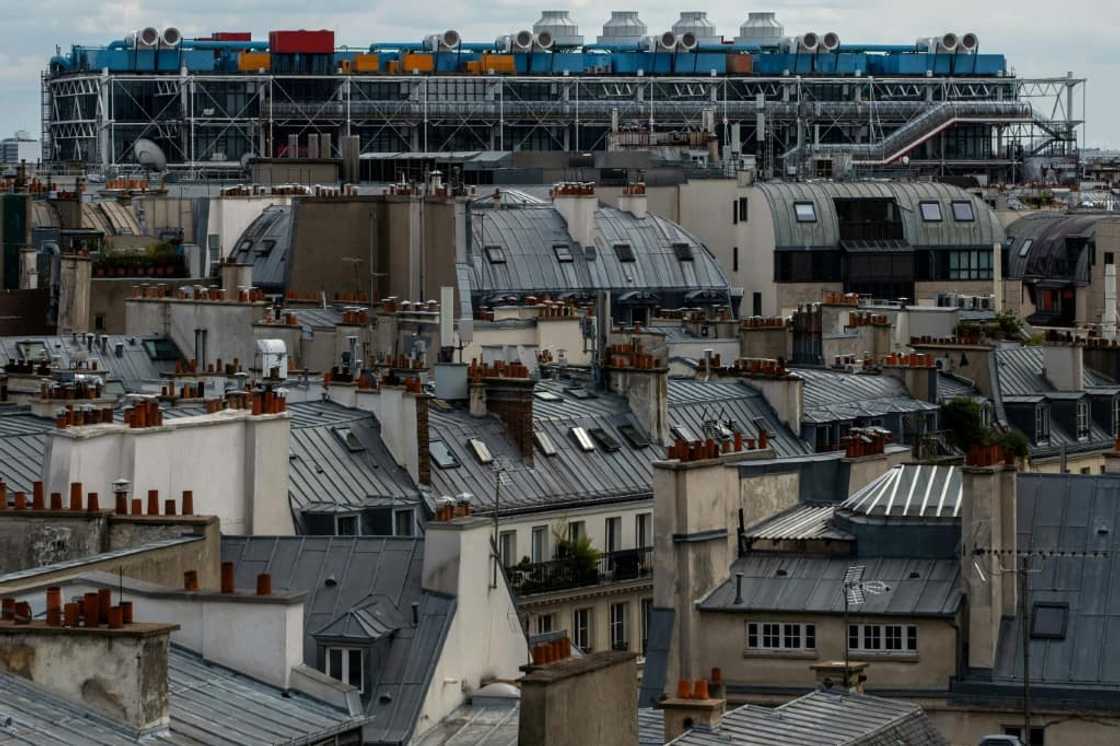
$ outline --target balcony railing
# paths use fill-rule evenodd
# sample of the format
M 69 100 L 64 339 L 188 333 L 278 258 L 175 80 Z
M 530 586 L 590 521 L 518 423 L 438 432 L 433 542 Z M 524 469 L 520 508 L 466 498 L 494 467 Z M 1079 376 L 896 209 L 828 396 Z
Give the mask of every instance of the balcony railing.
M 629 581 L 653 576 L 653 547 L 644 547 L 604 553 L 595 562 L 579 558 L 566 558 L 534 563 L 523 563 L 505 568 L 510 588 L 520 596 L 593 586 L 602 584 Z

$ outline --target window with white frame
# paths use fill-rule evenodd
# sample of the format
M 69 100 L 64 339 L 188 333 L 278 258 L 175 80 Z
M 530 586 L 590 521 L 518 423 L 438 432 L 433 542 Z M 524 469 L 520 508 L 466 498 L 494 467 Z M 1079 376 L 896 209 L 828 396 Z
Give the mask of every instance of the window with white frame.
M 751 650 L 800 650 L 811 651 L 816 649 L 816 635 L 815 624 L 772 622 L 747 622 L 746 629 L 746 636 L 747 648 Z
M 629 639 L 627 622 L 629 602 L 610 604 L 610 631 L 611 649 L 618 651 L 629 651 Z
M 652 546 L 652 535 L 651 533 L 652 513 L 641 513 L 636 515 L 636 544 L 637 548 L 644 548 Z
M 1090 434 L 1089 413 L 1089 403 L 1083 400 L 1077 402 L 1076 413 L 1077 436 L 1079 440 L 1084 440 L 1088 439 Z
M 546 634 L 554 631 L 554 624 L 555 614 L 541 614 L 536 616 L 536 634 Z
M 622 521 L 621 517 L 609 517 L 605 519 L 605 528 L 606 552 L 616 552 L 621 549 L 622 535 Z
M 592 650 L 592 608 L 579 608 L 574 611 L 573 616 L 573 625 L 572 629 L 573 633 L 572 642 L 585 653 L 590 653 Z
M 359 518 L 355 515 L 338 515 L 336 518 L 336 534 L 340 536 L 355 536 L 359 534 Z
M 511 567 L 517 563 L 516 550 L 516 531 L 502 531 L 499 537 L 499 550 L 503 567 Z
M 1035 442 L 1040 444 L 1049 442 L 1050 430 L 1050 412 L 1047 404 L 1038 404 L 1035 409 Z
M 408 509 L 399 509 L 394 512 L 394 535 L 400 537 L 406 537 L 414 535 L 414 511 L 409 507 Z
M 574 544 L 580 541 L 586 534 L 586 525 L 584 521 L 570 521 L 568 524 L 568 538 L 571 543 Z
M 918 629 L 916 625 L 892 624 L 850 624 L 848 628 L 848 649 L 853 652 L 896 654 L 917 654 Z
M 364 691 L 363 662 L 362 650 L 356 648 L 336 647 L 328 647 L 325 652 L 324 661 L 324 672 L 331 677 L 355 687 L 360 691 Z
M 546 561 L 548 557 L 549 530 L 548 526 L 537 526 L 532 529 L 531 561 L 536 563 Z

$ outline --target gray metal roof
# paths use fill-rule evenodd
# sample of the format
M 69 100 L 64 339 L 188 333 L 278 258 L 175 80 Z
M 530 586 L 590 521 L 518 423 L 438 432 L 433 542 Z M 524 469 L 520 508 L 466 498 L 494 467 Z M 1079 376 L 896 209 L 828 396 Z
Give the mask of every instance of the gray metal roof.
M 572 380 L 544 380 L 537 384 L 536 392 L 548 392 L 561 398 L 555 402 L 534 398 L 533 413 L 536 430 L 547 435 L 557 450 L 556 456 L 545 456 L 537 449 L 532 466 L 526 465 L 497 417 L 474 418 L 460 406 L 446 411 L 433 406 L 429 416 L 429 439 L 443 442 L 456 456 L 459 466 L 444 469 L 432 462 L 432 492 L 437 495 L 455 495 L 465 492 L 475 495 L 475 504 L 483 509 L 493 508 L 497 481 L 497 464 L 502 461 L 510 467 L 502 488 L 501 511 L 519 511 L 621 499 L 649 499 L 652 495 L 652 462 L 664 458 L 664 450 L 655 444 L 634 449 L 618 430 L 621 425 L 629 425 L 645 433 L 624 397 L 607 392 L 595 392 L 593 398 L 578 398 L 568 389 L 587 390 L 580 382 Z M 668 389 L 669 424 L 686 426 L 696 438 L 703 438 L 705 422 L 730 422 L 746 437 L 757 438 L 759 429 L 765 425 L 778 456 L 790 456 L 811 453 L 810 447 L 790 432 L 756 390 L 738 381 L 700 381 L 670 378 Z M 571 428 L 601 428 L 617 440 L 620 448 L 612 453 L 599 447 L 590 452 L 581 451 L 572 440 Z M 495 458 L 494 464 L 481 464 L 467 445 L 468 438 L 482 438 Z
M 1071 259 L 1067 250 L 1067 238 L 1094 235 L 1098 226 L 1103 222 L 1119 222 L 1120 217 L 1101 214 L 1068 214 L 1039 212 L 1021 218 L 1008 226 L 1008 260 L 1007 279 L 1037 278 L 1050 280 L 1061 279 L 1083 283 L 1089 282 L 1089 252 L 1081 251 Z
M 278 744 L 313 742 L 360 728 L 364 718 L 356 718 L 295 691 L 284 692 L 204 660 L 172 644 L 168 654 L 169 731 L 135 740 L 121 727 L 91 711 L 47 693 L 27 680 L 0 672 L 0 723 L 11 717 L 10 724 L 0 726 L 0 742 L 66 746 L 77 743 L 110 746 L 141 743 L 172 744 L 228 744 L 233 743 Z
M 420 497 L 406 470 L 396 464 L 380 438 L 380 427 L 370 412 L 352 409 L 330 401 L 293 402 L 288 407 L 292 420 L 289 448 L 289 494 L 294 510 L 336 510 L 400 504 L 409 505 L 419 503 Z M 354 439 L 348 446 L 346 439 L 348 434 Z
M 995 348 L 996 369 L 1000 392 L 1004 397 L 1029 395 L 1056 392 L 1055 387 L 1043 376 L 1044 354 L 1042 347 L 1036 346 L 1002 346 Z M 1088 388 L 1097 387 L 1106 387 L 1116 385 L 1109 378 L 1086 367 L 1083 376 L 1084 386 Z
M 771 517 L 746 530 L 746 536 L 750 539 L 757 539 L 777 541 L 786 540 L 825 539 L 850 540 L 854 537 L 832 526 L 832 521 L 835 511 L 835 505 L 798 505 Z
M 373 668 L 366 713 L 374 718 L 364 729 L 365 743 L 405 743 L 413 732 L 456 608 L 456 601 L 449 596 L 424 591 L 421 586 L 424 542 L 422 538 L 364 537 L 222 537 L 222 560 L 235 562 L 238 587 L 251 587 L 258 573 L 271 572 L 274 591 L 301 591 L 309 594 L 304 604 L 304 662 L 319 669 L 318 647 L 313 633 L 338 620 L 345 612 L 364 605 L 371 596 L 390 600 L 398 609 L 408 609 L 418 602 L 419 625 L 413 625 L 408 611 L 406 625 L 385 637 L 370 636 L 368 643 L 388 646 L 382 659 L 383 665 Z M 356 628 L 350 628 L 351 639 L 356 635 Z
M 596 212 L 597 231 L 594 260 L 588 261 L 585 253 L 572 237 L 560 212 L 550 205 L 477 210 L 471 215 L 472 244 L 467 275 L 470 291 L 477 296 L 510 294 L 645 290 L 655 293 L 683 293 L 707 289 L 727 293 L 728 282 L 717 261 L 697 238 L 674 223 L 652 214 L 642 219 L 612 207 L 600 206 Z M 621 262 L 613 249 L 615 243 L 629 243 L 635 256 L 635 262 Z M 691 249 L 693 261 L 680 261 L 673 250 L 672 243 L 686 243 Z M 483 248 L 490 245 L 502 247 L 506 261 L 492 264 Z M 558 243 L 570 247 L 572 262 L 559 262 L 554 249 Z
M 804 380 L 803 395 L 804 400 L 803 421 L 817 423 L 853 420 L 866 417 L 878 417 L 890 414 L 929 411 L 937 411 L 938 405 L 917 400 L 910 396 L 902 382 L 888 375 L 860 374 L 813 368 L 797 368 L 794 373 Z
M 48 433 L 53 427 L 53 423 L 46 419 L 31 415 L 26 408 L 0 405 L 0 481 L 5 482 L 9 493 L 17 491 L 31 492 L 33 482 L 41 478 L 46 452 Z
M 833 200 L 839 198 L 893 198 L 898 206 L 905 239 L 911 247 L 990 247 L 1004 240 L 1004 231 L 995 214 L 983 201 L 954 186 L 932 182 L 869 181 L 865 182 L 768 182 L 757 185 L 769 204 L 774 224 L 774 247 L 779 248 L 807 248 L 840 247 L 840 234 L 837 214 Z M 954 200 L 972 202 L 975 220 L 971 222 L 954 221 L 951 204 Z M 920 215 L 919 202 L 935 201 L 941 205 L 942 221 L 925 223 Z M 815 206 L 817 221 L 797 223 L 794 205 L 799 202 L 812 202 Z
M 287 278 L 288 259 L 293 237 L 293 205 L 272 205 L 264 208 L 260 215 L 244 230 L 234 246 L 231 257 L 235 262 L 253 265 L 252 276 L 253 285 L 269 290 L 275 290 L 286 286 Z
M 1059 639 L 1030 639 L 1031 681 L 1040 690 L 1033 696 L 1072 699 L 1069 690 L 1107 692 L 1113 707 L 1120 693 L 1120 657 L 1106 653 L 1120 636 L 1120 477 L 1113 475 L 1088 476 L 1023 473 L 1018 478 L 1018 538 L 1020 551 L 1043 554 L 1032 559 L 1032 566 L 1041 572 L 1028 574 L 1030 602 L 1068 604 L 1068 613 L 1064 636 Z M 1019 618 L 1003 620 L 992 679 L 997 683 L 1021 685 L 1023 676 L 1021 622 Z
M 943 403 L 959 398 L 977 399 L 981 397 L 981 395 L 973 382 L 960 376 L 938 371 L 938 398 Z
M 902 464 L 892 468 L 854 494 L 841 504 L 841 508 L 850 512 L 873 516 L 924 518 L 958 518 L 963 492 L 963 485 L 959 467 L 952 465 L 918 464 Z
M 860 613 L 865 615 L 914 616 L 954 616 L 961 602 L 959 561 L 955 559 L 835 558 L 780 554 L 750 554 L 732 563 L 728 579 L 701 601 L 699 607 L 705 611 L 746 612 L 771 611 L 814 614 L 842 614 L 844 606 L 841 582 L 848 567 L 854 564 L 866 566 L 865 577 L 886 582 L 890 589 L 878 595 L 869 595 Z M 735 605 L 736 573 L 743 573 L 742 603 Z
M 640 707 L 638 711 L 638 741 L 640 746 L 661 746 L 664 742 L 664 711 L 653 707 Z
M 919 706 L 905 701 L 830 690 L 817 690 L 774 708 L 746 704 L 726 713 L 715 730 L 692 729 L 670 743 L 683 746 L 859 746 L 947 746 L 948 742 L 936 729 Z
M 128 391 L 141 391 L 144 383 L 156 383 L 175 371 L 175 359 L 157 360 L 150 355 L 144 343 L 157 338 L 126 335 L 108 335 L 107 345 L 102 350 L 99 334 L 92 347 L 88 348 L 82 335 L 59 335 L 55 336 L 28 336 L 0 337 L 0 361 L 21 357 L 21 347 L 30 350 L 41 350 L 45 347 L 50 358 L 58 358 L 58 364 L 67 368 L 96 359 L 98 369 L 107 372 L 106 378 L 119 380 Z M 169 339 L 159 339 L 161 347 L 172 351 L 176 357 L 181 357 L 181 353 Z M 120 357 L 116 353 L 117 343 L 122 344 Z M 29 347 L 21 343 L 32 343 Z

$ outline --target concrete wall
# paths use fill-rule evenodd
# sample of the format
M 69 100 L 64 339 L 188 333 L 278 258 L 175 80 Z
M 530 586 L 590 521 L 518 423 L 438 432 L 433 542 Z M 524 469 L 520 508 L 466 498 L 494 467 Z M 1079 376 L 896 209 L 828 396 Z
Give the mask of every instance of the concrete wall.
M 206 360 L 197 360 L 201 370 L 220 359 L 227 364 L 237 358 L 246 370 L 259 368 L 253 324 L 261 319 L 267 311 L 268 305 L 264 302 L 249 303 L 170 299 L 141 299 L 129 299 L 126 303 L 126 334 L 140 336 L 152 335 L 169 337 L 176 343 L 187 359 L 196 358 L 196 329 L 206 329 Z
M 160 427 L 132 429 L 122 425 L 102 425 L 53 431 L 48 441 L 44 479 L 48 490 L 66 493 L 71 482 L 82 482 L 87 490 L 111 497 L 112 482 L 122 477 L 131 481 L 135 495 L 146 495 L 148 490 L 157 488 L 162 496 L 179 498 L 183 490 L 193 490 L 196 514 L 218 516 L 226 533 L 292 535 L 294 528 L 288 498 L 288 449 L 289 421 L 287 415 L 265 415 L 254 417 L 243 411 L 227 410 L 216 414 L 176 419 Z
M 72 254 L 65 254 L 60 261 L 60 292 L 57 321 L 59 334 L 90 331 L 90 302 L 92 262 L 89 258 Z
M 985 709 L 946 705 L 942 702 L 920 702 L 933 725 L 948 739 L 951 746 L 975 746 L 984 736 L 1003 733 L 1005 726 L 1021 728 L 1023 724 L 1022 709 Z M 1045 744 L 1088 746 L 1115 746 L 1120 718 L 1076 713 L 1065 710 L 1049 710 L 1038 707 L 1037 702 L 1032 708 L 1032 727 L 1044 727 Z
M 546 746 L 583 746 L 587 744 L 610 744 L 618 746 L 635 746 L 638 742 L 636 709 L 637 693 L 637 678 L 633 654 L 608 652 L 587 657 L 571 658 L 531 669 L 522 680 L 518 743 Z
M 126 302 L 131 295 L 134 286 L 150 282 L 150 278 L 120 278 L 96 277 L 91 280 L 90 303 L 87 324 L 88 329 L 103 333 L 123 335 L 127 333 Z M 160 278 L 159 283 L 177 287 L 199 284 L 198 278 Z M 193 337 L 190 349 L 183 351 L 189 356 L 193 354 Z M 102 326 L 98 327 L 99 319 Z
M 101 513 L 51 513 L 39 515 L 25 512 L 6 511 L 0 514 L 0 545 L 5 549 L 0 554 L 0 574 L 7 573 L 89 556 L 108 550 L 107 517 Z
M 91 709 L 120 725 L 142 732 L 165 728 L 170 723 L 168 696 L 168 652 L 170 625 L 134 624 L 118 630 L 15 625 L 4 623 L 0 625 L 0 669 L 30 681 L 58 697 Z
M 780 283 L 776 285 L 778 311 L 782 316 L 790 315 L 798 306 L 803 304 L 820 302 L 826 292 L 843 292 L 843 285 L 839 282 L 833 283 Z
M 809 690 L 816 687 L 816 674 L 809 666 L 820 662 L 843 660 L 847 637 L 841 616 L 797 614 L 701 612 L 698 618 L 704 633 L 697 636 L 698 644 L 695 668 L 702 673 L 713 667 L 721 667 L 724 679 L 730 684 L 761 685 Z M 957 668 L 957 633 L 952 620 L 875 617 L 851 614 L 849 624 L 873 623 L 914 624 L 918 625 L 918 650 L 916 655 L 849 655 L 851 661 L 869 661 L 867 689 L 870 694 L 877 689 L 944 690 Z M 763 651 L 747 649 L 747 622 L 811 623 L 816 625 L 816 651 Z
M 517 678 L 519 666 L 528 661 L 527 642 L 518 623 L 512 596 L 501 573 L 497 574 L 497 586 L 491 586 L 493 569 L 490 548 L 492 524 L 488 519 L 466 518 L 450 522 L 430 522 L 426 528 L 423 570 L 423 586 L 426 590 L 455 595 L 456 603 L 453 618 L 416 726 L 418 735 L 437 724 L 463 703 L 468 695 L 490 680 Z

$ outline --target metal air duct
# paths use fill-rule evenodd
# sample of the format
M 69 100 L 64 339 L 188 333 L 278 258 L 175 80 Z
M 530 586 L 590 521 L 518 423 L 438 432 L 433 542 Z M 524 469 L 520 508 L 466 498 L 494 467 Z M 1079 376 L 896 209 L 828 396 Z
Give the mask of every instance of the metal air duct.
M 131 34 L 129 38 L 135 48 L 153 48 L 158 45 L 160 38 L 159 31 L 153 27 L 144 27 L 144 28 Z
M 790 53 L 807 52 L 816 52 L 819 46 L 820 42 L 818 35 L 813 32 L 808 32 L 802 35 L 790 37 L 786 40 Z
M 688 31 L 679 36 L 678 41 L 678 48 L 684 51 L 691 51 L 696 48 L 699 42 L 694 32 Z
M 552 35 L 549 31 L 541 31 L 534 34 L 534 45 L 535 49 L 548 50 L 553 47 L 554 43 Z
M 929 53 L 955 53 L 958 49 L 959 43 L 959 39 L 955 33 L 949 32 L 939 37 L 927 37 L 919 38 L 916 44 L 919 49 L 924 49 Z
M 676 34 L 671 31 L 667 31 L 654 39 L 654 45 L 656 49 L 666 51 L 673 50 L 677 46 L 678 40 Z
M 427 36 L 424 40 L 424 47 L 431 51 L 444 51 L 456 49 L 459 45 L 461 41 L 461 35 L 455 30 L 449 29 L 440 34 L 434 34 Z
M 166 48 L 175 48 L 182 42 L 183 38 L 181 31 L 177 27 L 171 26 L 164 28 L 160 35 L 160 45 Z
M 840 38 L 836 32 L 827 32 L 820 37 L 819 51 L 827 53 L 831 53 L 836 51 L 839 49 L 841 42 Z
M 967 32 L 961 35 L 958 49 L 961 53 L 968 54 L 974 54 L 978 51 L 979 45 L 979 39 L 976 33 L 971 32 Z

